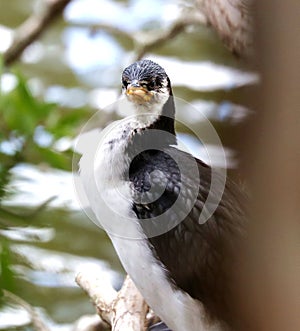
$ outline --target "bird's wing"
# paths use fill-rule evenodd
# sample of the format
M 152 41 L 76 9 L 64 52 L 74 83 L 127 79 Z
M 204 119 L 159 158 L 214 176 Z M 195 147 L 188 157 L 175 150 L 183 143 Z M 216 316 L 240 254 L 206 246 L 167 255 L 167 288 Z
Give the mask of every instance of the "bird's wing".
M 224 181 L 223 175 L 213 171 L 210 167 L 186 153 L 170 146 L 168 150 L 150 153 L 145 152 L 141 160 L 132 166 L 131 181 L 136 190 L 149 190 L 150 184 L 157 183 L 157 192 L 164 188 L 163 194 L 157 199 L 152 197 L 152 203 L 134 203 L 133 208 L 142 225 L 146 234 L 150 234 L 149 240 L 154 253 L 157 257 L 166 267 L 173 282 L 193 297 L 201 301 L 207 306 L 210 313 L 222 318 L 219 311 L 227 299 L 229 289 L 231 285 L 229 280 L 235 259 L 234 254 L 244 228 L 245 219 L 244 204 L 244 194 L 239 187 L 228 179 Z M 200 179 L 198 182 L 194 171 L 181 174 L 178 163 L 183 163 L 186 168 L 192 167 L 195 160 Z M 161 225 L 155 221 L 151 223 L 151 219 L 163 214 L 166 216 L 159 219 L 167 224 L 159 235 L 151 236 L 153 229 L 161 231 Z M 150 182 L 149 175 L 155 170 L 159 170 L 155 179 Z M 177 158 L 176 162 L 168 156 L 175 152 Z M 178 206 L 174 207 L 175 202 L 180 196 L 181 202 Z M 196 200 L 193 200 L 193 190 L 196 185 Z M 182 212 L 182 208 L 190 211 L 186 215 Z M 195 203 L 190 208 L 191 200 Z

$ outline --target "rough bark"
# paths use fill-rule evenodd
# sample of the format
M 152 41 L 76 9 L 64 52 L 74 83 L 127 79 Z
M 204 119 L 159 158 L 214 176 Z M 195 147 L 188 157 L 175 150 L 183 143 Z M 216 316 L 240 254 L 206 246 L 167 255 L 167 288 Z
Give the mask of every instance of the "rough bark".
M 112 287 L 102 283 L 101 279 L 89 274 L 80 273 L 76 278 L 76 281 L 81 288 L 86 292 L 91 299 L 97 310 L 97 312 L 101 319 L 111 326 L 111 331 L 144 331 L 148 323 L 146 316 L 149 309 L 146 303 L 130 278 L 127 276 L 120 291 L 116 292 Z

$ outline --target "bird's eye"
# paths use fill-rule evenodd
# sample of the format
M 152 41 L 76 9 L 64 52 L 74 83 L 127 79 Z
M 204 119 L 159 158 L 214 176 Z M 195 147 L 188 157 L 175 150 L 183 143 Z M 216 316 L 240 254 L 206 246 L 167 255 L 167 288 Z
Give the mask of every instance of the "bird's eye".
M 150 81 L 147 85 L 148 89 L 153 89 L 155 86 L 156 85 L 154 80 Z
M 122 82 L 123 87 L 126 88 L 127 88 L 128 84 L 129 84 L 127 80 L 123 79 Z

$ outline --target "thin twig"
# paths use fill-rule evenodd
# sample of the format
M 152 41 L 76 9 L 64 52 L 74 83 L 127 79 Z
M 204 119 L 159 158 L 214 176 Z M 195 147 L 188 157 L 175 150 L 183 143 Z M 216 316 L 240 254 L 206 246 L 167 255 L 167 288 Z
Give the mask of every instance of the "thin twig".
M 45 0 L 45 6 L 42 12 L 32 14 L 27 20 L 16 29 L 14 37 L 12 44 L 3 55 L 3 61 L 6 66 L 11 64 L 18 59 L 24 50 L 37 39 L 56 18 L 62 13 L 64 9 L 71 0 Z
M 176 21 L 172 24 L 170 28 L 163 32 L 157 33 L 155 37 L 149 38 L 144 38 L 149 41 L 143 42 L 136 42 L 136 60 L 140 60 L 145 54 L 149 52 L 153 49 L 158 47 L 164 44 L 164 43 L 173 39 L 178 35 L 183 32 L 189 27 L 201 24 L 202 25 L 206 25 L 207 22 L 204 16 L 198 14 L 193 16 L 190 15 L 186 18 L 181 18 Z
M 57 198 L 57 196 L 54 196 L 50 197 L 36 207 L 33 211 L 29 212 L 22 216 L 26 219 L 31 219 L 38 215 L 39 214 L 46 208 L 50 205 L 49 204 Z
M 133 34 L 115 26 L 110 25 L 112 24 L 101 23 L 93 24 L 77 22 L 73 22 L 70 24 L 74 27 L 82 28 L 86 28 L 90 30 L 92 34 L 93 33 L 97 33 L 97 32 L 102 30 L 113 35 L 119 36 L 133 41 L 134 42 L 136 42 L 136 38 L 133 35 Z
M 46 208 L 48 207 L 51 202 L 57 198 L 56 196 L 52 196 L 45 201 L 43 202 L 39 205 L 33 210 L 29 212 L 20 214 L 18 212 L 12 211 L 4 207 L 0 204 L 0 227 L 8 227 L 12 226 L 11 222 L 14 222 L 18 224 L 24 224 L 28 225 L 33 218 L 35 217 Z
M 133 53 L 136 54 L 135 60 L 140 60 L 145 54 L 169 41 L 174 38 L 178 35 L 183 32 L 189 27 L 197 25 L 206 25 L 207 21 L 205 17 L 199 11 L 197 14 L 193 14 L 189 13 L 186 17 L 181 17 L 172 24 L 167 30 L 157 31 L 149 33 L 144 33 L 140 32 L 134 34 L 109 24 L 102 23 L 98 24 L 88 25 L 85 23 L 72 23 L 73 26 L 81 27 L 85 27 L 90 29 L 92 33 L 95 33 L 102 30 L 108 33 L 128 39 L 133 43 L 135 49 Z
M 45 324 L 42 320 L 41 316 L 37 313 L 36 309 L 33 307 L 27 302 L 18 296 L 6 290 L 3 290 L 4 298 L 6 298 L 11 301 L 19 305 L 24 309 L 27 311 L 30 316 L 32 325 L 36 331 L 50 331 L 50 330 Z

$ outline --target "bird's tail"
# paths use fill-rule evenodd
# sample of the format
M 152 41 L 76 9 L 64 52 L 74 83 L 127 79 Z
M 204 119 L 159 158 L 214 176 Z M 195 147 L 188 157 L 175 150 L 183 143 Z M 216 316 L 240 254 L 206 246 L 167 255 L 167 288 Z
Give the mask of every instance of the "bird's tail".
M 154 324 L 149 327 L 147 331 L 173 331 L 169 329 L 166 324 L 162 322 L 157 322 L 159 323 Z

